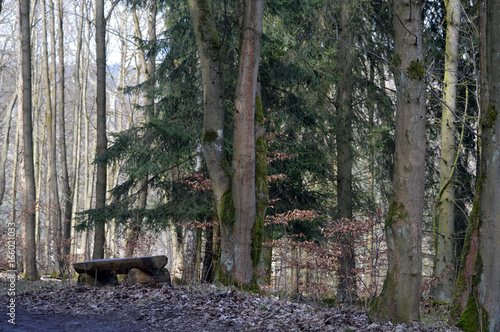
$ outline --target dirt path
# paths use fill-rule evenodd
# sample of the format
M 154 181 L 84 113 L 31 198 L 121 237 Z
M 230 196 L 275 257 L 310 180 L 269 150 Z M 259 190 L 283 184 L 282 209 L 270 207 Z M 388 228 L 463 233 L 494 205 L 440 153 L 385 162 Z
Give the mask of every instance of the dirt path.
M 136 324 L 131 326 L 130 322 L 125 322 L 115 318 L 100 316 L 91 316 L 64 314 L 34 314 L 19 308 L 16 312 L 16 324 L 14 325 L 4 320 L 0 322 L 0 331 L 39 332 L 46 332 L 69 331 L 79 332 L 88 331 L 110 332 L 119 331 L 149 331 L 149 327 Z
M 15 324 L 9 323 L 6 311 L 2 309 L 2 317 L 7 317 L 0 322 L 0 331 L 37 332 L 84 332 L 88 331 L 107 332 L 125 331 L 130 332 L 155 331 L 184 331 L 188 332 L 221 331 L 236 331 L 234 327 L 205 319 L 208 318 L 194 311 L 182 310 L 161 310 L 155 320 L 155 309 L 153 304 L 149 313 L 145 309 L 132 312 L 126 304 L 123 308 L 109 308 L 111 312 L 96 314 L 89 313 L 83 314 L 60 313 L 60 312 L 53 313 L 49 310 L 37 308 L 16 308 Z M 21 307 L 26 307 L 24 302 Z
M 135 285 L 131 286 L 101 287 L 68 286 L 64 288 L 30 291 L 16 296 L 16 325 L 8 324 L 7 306 L 9 299 L 5 293 L 0 293 L 0 331 L 53 332 L 67 332 L 90 331 L 94 332 L 121 331 L 155 331 L 197 332 L 276 331 L 333 331 L 402 332 L 459 331 L 435 320 L 433 326 L 415 322 L 410 324 L 393 324 L 389 322 L 371 322 L 364 310 L 353 308 L 326 308 L 282 301 L 272 297 L 258 296 L 212 285 L 201 288 L 194 288 L 178 286 L 164 286 L 159 288 Z

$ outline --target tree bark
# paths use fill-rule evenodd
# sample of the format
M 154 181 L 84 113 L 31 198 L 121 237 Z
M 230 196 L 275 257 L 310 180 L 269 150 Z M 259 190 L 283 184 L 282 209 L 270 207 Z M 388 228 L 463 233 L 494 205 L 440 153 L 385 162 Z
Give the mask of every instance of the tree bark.
M 58 16 L 57 14 L 58 36 L 58 72 L 59 76 L 58 85 L 58 101 L 59 135 L 61 160 L 62 184 L 63 189 L 62 196 L 62 200 L 64 203 L 64 212 L 62 215 L 62 229 L 61 240 L 62 250 L 60 263 L 61 273 L 64 273 L 68 271 L 67 261 L 69 257 L 71 246 L 71 230 L 72 208 L 72 191 L 70 187 L 70 182 L 68 169 L 66 141 L 65 93 L 64 95 L 65 80 L 64 40 L 63 19 L 63 5 L 61 0 L 57 0 Z
M 354 50 L 352 46 L 341 43 L 339 45 L 338 62 L 342 72 L 337 88 L 336 107 L 338 114 L 338 118 L 339 128 L 336 136 L 337 150 L 337 202 L 339 223 L 352 219 L 353 215 L 352 170 L 353 161 L 352 146 L 352 121 L 353 117 L 352 104 L 352 94 L 354 86 L 353 73 Z M 338 302 L 353 301 L 356 297 L 356 291 L 355 258 L 352 240 L 345 234 L 341 234 L 339 240 L 341 243 L 341 251 L 339 259 L 340 263 L 339 270 L 337 271 L 338 281 L 336 297 Z M 340 7 L 340 38 L 349 43 L 353 44 L 352 9 L 352 3 L 348 0 L 342 0 Z
M 244 1 L 242 21 L 240 32 L 239 66 L 235 97 L 235 104 L 233 143 L 234 150 L 232 164 L 233 175 L 232 184 L 232 194 L 235 211 L 235 223 L 230 231 L 234 237 L 234 276 L 237 281 L 244 284 L 249 284 L 253 277 L 253 263 L 251 257 L 251 235 L 255 222 L 256 214 L 255 163 L 255 110 L 257 91 L 257 82 L 260 54 L 260 40 L 262 32 L 263 9 L 264 1 L 249 1 Z M 221 224 L 223 228 L 228 225 Z
M 222 218 L 220 208 L 223 195 L 230 190 L 230 178 L 228 172 L 224 141 L 224 91 L 223 70 L 220 60 L 219 39 L 217 33 L 215 24 L 211 15 L 209 6 L 207 0 L 188 0 L 189 5 L 199 52 L 202 73 L 203 87 L 204 131 L 202 145 L 203 154 L 206 161 L 214 195 L 218 209 L 219 218 Z
M 231 257 L 234 240 L 231 233 L 227 231 L 227 226 L 222 232 L 223 224 L 234 224 L 234 209 L 231 195 L 230 178 L 224 143 L 224 118 L 225 114 L 224 103 L 224 90 L 223 69 L 220 61 L 221 57 L 219 39 L 214 21 L 211 15 L 207 0 L 188 0 L 190 10 L 199 53 L 202 74 L 204 118 L 203 129 L 202 150 L 208 170 L 217 209 L 218 218 L 221 224 L 221 258 L 218 270 L 225 275 L 232 275 L 234 258 Z
M 5 191 L 6 180 L 5 175 L 5 164 L 7 159 L 8 153 L 9 139 L 11 126 L 12 114 L 18 98 L 17 92 L 14 92 L 10 99 L 5 112 L 5 118 L 4 122 L 5 124 L 5 128 L 3 142 L 3 146 L 0 158 L 0 205 L 2 205 L 4 197 Z
M 183 230 L 183 269 L 182 278 L 183 284 L 190 285 L 194 284 L 197 280 L 196 265 L 198 249 L 198 231 L 189 227 L 190 226 L 185 226 Z
M 399 0 L 394 2 L 394 56 L 391 65 L 396 83 L 397 109 L 396 108 L 395 167 L 393 194 L 385 227 L 388 252 L 388 269 L 382 293 L 373 306 L 371 311 L 373 315 L 396 322 L 407 322 L 419 319 L 422 266 L 422 254 L 421 250 L 425 171 L 425 149 L 426 85 L 424 79 L 425 74 L 422 51 L 422 1 L 413 1 Z
M 264 224 L 266 211 L 269 201 L 269 190 L 267 174 L 267 143 L 265 137 L 265 128 L 260 79 L 257 85 L 255 111 L 255 160 L 256 206 L 256 218 L 254 226 L 252 230 L 252 239 L 251 254 L 254 270 L 254 277 L 259 279 L 259 275 L 261 267 L 262 252 L 263 250 L 262 245 L 264 237 Z M 271 252 L 271 248 L 268 248 L 269 252 Z
M 104 0 L 97 0 L 95 4 L 96 40 L 96 56 L 97 74 L 96 107 L 97 122 L 96 143 L 96 157 L 103 155 L 107 148 L 106 123 L 106 46 L 105 42 L 106 28 L 106 22 L 104 18 Z M 107 164 L 101 162 L 97 164 L 96 185 L 96 209 L 100 209 L 104 208 L 106 201 L 107 175 Z M 100 259 L 104 258 L 105 233 L 105 222 L 100 220 L 95 225 L 93 259 Z
M 82 110 L 84 113 L 84 151 L 86 152 L 84 158 L 84 194 L 83 204 L 84 210 L 90 209 L 92 205 L 92 199 L 94 191 L 95 167 L 90 161 L 91 155 L 95 155 L 96 146 L 95 148 L 96 140 L 93 140 L 91 146 L 90 125 L 91 113 L 87 106 L 88 75 L 90 62 L 90 43 L 86 43 L 85 54 L 83 58 L 85 61 L 83 62 L 82 71 L 83 75 L 82 80 L 82 90 L 81 94 L 82 102 Z M 89 243 L 90 233 L 88 229 L 83 231 L 82 238 L 82 247 L 84 254 L 84 259 L 90 258 L 90 247 Z M 85 17 L 89 18 L 87 21 L 86 40 L 90 40 L 91 36 L 91 23 L 89 9 L 89 5 L 84 5 Z
M 214 278 L 214 250 L 213 252 L 214 243 L 213 239 L 214 237 L 214 231 L 213 227 L 208 227 L 204 229 L 203 233 L 206 240 L 205 242 L 203 262 L 202 281 L 208 283 L 212 283 Z M 208 221 L 212 221 L 210 218 Z
M 152 82 L 150 89 L 154 89 L 155 73 L 156 68 L 155 65 L 156 57 L 153 51 L 146 59 L 146 53 L 142 50 L 138 51 L 141 62 L 142 73 L 144 80 Z M 126 252 L 132 256 L 136 244 L 141 233 L 141 217 L 137 217 L 134 223 L 128 231 L 126 246 Z M 151 0 L 148 6 L 148 42 L 156 42 L 156 27 L 157 5 L 157 0 Z M 139 182 L 138 188 L 141 188 L 137 205 L 139 209 L 145 209 L 147 205 L 148 188 L 147 187 L 147 174 L 145 178 Z M 152 92 L 147 92 L 145 97 L 146 101 L 145 102 L 148 107 L 145 118 L 146 123 L 150 121 L 150 114 L 154 114 L 154 98 L 151 98 Z M 134 8 L 133 12 L 133 16 L 136 34 L 140 40 L 142 39 L 142 35 L 137 14 Z
M 224 83 L 222 73 L 220 46 L 215 24 L 207 0 L 188 0 L 199 52 L 203 81 L 203 105 L 205 112 L 202 148 L 210 177 L 220 222 L 221 242 L 221 256 L 219 270 L 226 282 L 249 285 L 253 279 L 254 265 L 252 258 L 252 248 L 259 241 L 254 228 L 256 217 L 255 148 L 255 113 L 258 69 L 260 54 L 260 38 L 262 31 L 263 1 L 242 1 L 240 33 L 239 67 L 235 97 L 234 132 L 233 136 L 234 150 L 232 164 L 232 176 L 228 171 L 223 135 L 224 121 Z M 252 232 L 256 241 L 252 242 Z
M 474 206 L 470 218 L 455 294 L 455 303 L 452 314 L 457 311 L 461 313 L 457 325 L 465 331 L 487 331 L 492 332 L 500 330 L 500 276 L 500 263 L 497 256 L 500 251 L 500 141 L 498 135 L 500 131 L 500 120 L 497 113 L 500 108 L 500 70 L 498 66 L 500 55 L 497 50 L 500 45 L 500 20 L 497 15 L 500 10 L 500 5 L 497 1 L 487 0 L 481 7 L 482 24 L 480 30 L 482 34 L 484 45 L 481 61 L 482 80 L 481 89 L 482 96 L 481 101 L 481 153 L 480 170 L 476 186 L 476 194 Z
M 24 173 L 25 181 L 23 196 L 24 197 L 23 212 L 24 233 L 23 236 L 23 262 L 24 272 L 28 280 L 35 280 L 38 276 L 36 262 L 36 252 L 35 229 L 36 221 L 35 217 L 36 191 L 34 172 L 32 125 L 32 105 L 31 70 L 31 53 L 30 4 L 30 0 L 20 0 L 21 33 L 22 79 L 22 96 L 19 97 L 22 102 L 22 116 Z
M 50 76 L 48 66 L 48 54 L 44 54 L 46 67 L 45 69 L 46 99 L 48 131 L 48 152 L 49 158 L 48 165 L 49 183 L 51 202 L 49 206 L 51 218 L 51 231 L 53 231 L 52 244 L 54 252 L 57 269 L 60 273 L 64 273 L 62 265 L 61 235 L 62 237 L 61 210 L 59 196 L 57 169 L 57 141 L 56 137 L 57 129 L 57 119 L 56 104 L 57 92 L 55 88 L 51 90 L 51 78 L 56 81 L 56 44 L 54 8 L 52 0 L 49 4 L 50 20 L 51 50 L 52 63 Z M 46 11 L 46 0 L 43 2 L 44 38 L 45 52 L 47 52 L 47 39 L 48 35 L 46 26 L 47 24 L 45 9 Z
M 434 276 L 439 278 L 442 274 L 443 279 L 432 288 L 431 293 L 437 300 L 451 302 L 454 284 L 454 273 L 453 269 L 456 263 L 454 238 L 455 234 L 455 186 L 453 174 L 455 166 L 456 145 L 455 140 L 455 117 L 449 109 L 456 110 L 456 99 L 458 68 L 458 58 L 459 28 L 461 17 L 461 7 L 460 0 L 446 0 L 446 20 L 447 24 L 446 37 L 445 70 L 443 99 L 446 104 L 442 106 L 441 130 L 440 189 L 436 205 L 437 211 L 437 217 L 435 221 L 435 247 Z

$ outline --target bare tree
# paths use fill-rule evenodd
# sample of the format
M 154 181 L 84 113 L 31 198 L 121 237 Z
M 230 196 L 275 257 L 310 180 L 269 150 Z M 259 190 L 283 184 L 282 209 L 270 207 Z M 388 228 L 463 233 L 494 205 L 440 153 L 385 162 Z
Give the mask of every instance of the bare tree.
M 96 157 L 102 156 L 107 148 L 106 121 L 106 21 L 104 17 L 104 0 L 96 0 L 95 6 L 96 42 L 97 85 L 96 96 L 97 128 Z M 104 208 L 106 201 L 107 175 L 107 165 L 101 162 L 97 164 L 96 185 L 96 209 L 100 209 Z M 105 234 L 105 223 L 102 221 L 98 221 L 95 226 L 93 259 L 102 259 L 104 256 Z
M 5 191 L 6 179 L 5 177 L 6 171 L 5 167 L 8 153 L 9 140 L 11 125 L 12 116 L 11 115 L 15 107 L 17 100 L 17 94 L 18 93 L 14 92 L 10 99 L 5 111 L 4 115 L 5 115 L 4 121 L 5 125 L 5 129 L 3 141 L 3 146 L 0 157 L 0 206 L 3 202 Z
M 67 269 L 67 259 L 70 252 L 71 245 L 70 241 L 71 237 L 72 198 L 72 192 L 70 185 L 68 170 L 66 139 L 65 95 L 64 91 L 65 83 L 65 70 L 64 47 L 63 11 L 62 0 L 57 0 L 58 49 L 58 72 L 59 76 L 58 83 L 58 111 L 60 140 L 60 146 L 62 181 L 63 192 L 62 193 L 62 200 L 64 203 L 64 212 L 62 216 L 62 225 L 61 242 L 62 250 L 59 264 L 63 274 Z
M 36 191 L 34 172 L 33 147 L 32 126 L 32 98 L 31 75 L 31 55 L 30 0 L 19 0 L 20 7 L 21 45 L 22 67 L 22 93 L 20 100 L 22 104 L 23 154 L 25 182 L 23 188 L 24 207 L 23 208 L 23 244 L 24 248 L 23 257 L 23 262 L 24 272 L 28 280 L 35 280 L 38 276 L 36 262 L 36 252 L 35 229 L 36 221 L 35 217 Z

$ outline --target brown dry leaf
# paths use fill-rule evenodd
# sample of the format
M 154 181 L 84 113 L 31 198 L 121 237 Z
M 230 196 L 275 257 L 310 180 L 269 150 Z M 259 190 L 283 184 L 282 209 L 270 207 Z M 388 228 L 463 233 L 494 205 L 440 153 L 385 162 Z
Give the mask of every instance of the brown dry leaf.
M 44 327 L 36 331 L 60 331 L 56 326 L 69 327 L 74 331 L 115 331 L 121 329 L 129 331 L 316 331 L 382 331 L 459 331 L 444 324 L 440 326 L 425 326 L 419 323 L 394 325 L 389 322 L 370 322 L 365 311 L 349 308 L 334 308 L 330 309 L 295 303 L 281 301 L 272 297 L 261 297 L 227 288 L 211 286 L 201 288 L 192 288 L 181 286 L 154 288 L 141 285 L 97 288 L 80 286 L 72 286 L 56 290 L 46 290 L 21 294 L 15 298 L 19 310 L 18 321 L 21 327 Z M 3 302 L 9 299 L 4 295 L 0 295 Z M 6 330 L 0 321 L 0 330 Z M 39 322 L 44 316 L 43 325 Z M 82 329 L 74 328 L 82 325 Z

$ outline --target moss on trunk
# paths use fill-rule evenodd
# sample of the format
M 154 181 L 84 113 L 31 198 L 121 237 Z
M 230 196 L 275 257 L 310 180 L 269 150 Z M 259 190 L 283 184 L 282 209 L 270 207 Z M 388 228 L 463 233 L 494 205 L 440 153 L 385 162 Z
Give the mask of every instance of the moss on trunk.
M 219 211 L 219 219 L 221 223 L 226 225 L 229 226 L 233 226 L 235 222 L 235 211 L 234 204 L 232 196 L 232 191 L 229 189 L 222 195 L 221 200 Z

